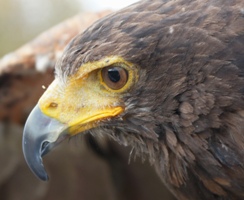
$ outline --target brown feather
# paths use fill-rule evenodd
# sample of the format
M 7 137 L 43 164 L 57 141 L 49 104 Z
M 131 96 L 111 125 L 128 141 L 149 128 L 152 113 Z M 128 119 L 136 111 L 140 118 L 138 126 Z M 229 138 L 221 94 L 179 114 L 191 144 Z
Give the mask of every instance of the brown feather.
M 117 55 L 137 65 L 140 69 L 139 80 L 134 87 L 124 98 L 125 103 L 128 107 L 122 117 L 104 123 L 101 128 L 90 132 L 103 132 L 113 137 L 122 144 L 132 144 L 140 155 L 148 154 L 150 160 L 155 166 L 161 178 L 178 199 L 244 199 L 244 139 L 243 135 L 244 127 L 244 105 L 243 96 L 244 76 L 244 0 L 231 0 L 227 1 L 219 0 L 152 0 L 140 2 L 108 16 L 97 22 L 83 33 L 77 36 L 70 44 L 56 68 L 57 78 L 65 79 L 75 73 L 79 67 L 86 62 L 98 60 L 106 56 Z

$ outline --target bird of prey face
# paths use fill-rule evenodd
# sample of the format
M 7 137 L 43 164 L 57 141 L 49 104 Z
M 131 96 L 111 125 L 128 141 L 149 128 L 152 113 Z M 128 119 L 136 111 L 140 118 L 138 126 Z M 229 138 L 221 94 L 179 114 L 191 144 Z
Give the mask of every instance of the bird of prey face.
M 47 176 L 43 166 L 41 157 L 57 144 L 66 138 L 78 134 L 109 135 L 122 144 L 127 145 L 132 145 L 139 155 L 148 157 L 155 166 L 159 175 L 175 196 L 180 199 L 244 199 L 244 73 L 244 0 L 239 0 L 148 0 L 140 2 L 106 17 L 93 25 L 84 32 L 73 39 L 66 49 L 55 70 L 56 76 L 54 81 L 45 92 L 30 115 L 25 126 L 23 140 L 23 148 L 26 160 L 32 170 L 39 178 L 46 180 Z

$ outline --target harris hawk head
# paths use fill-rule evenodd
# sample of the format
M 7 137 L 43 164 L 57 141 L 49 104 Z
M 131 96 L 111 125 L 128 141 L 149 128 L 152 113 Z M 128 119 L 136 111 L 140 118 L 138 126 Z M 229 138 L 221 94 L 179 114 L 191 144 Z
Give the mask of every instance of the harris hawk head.
M 133 146 L 137 154 L 141 156 L 147 156 L 156 169 L 159 175 L 176 197 L 180 199 L 239 199 L 244 198 L 244 103 L 243 99 L 244 95 L 244 2 L 240 0 L 225 1 L 221 0 L 145 0 L 139 2 L 99 20 L 84 32 L 75 37 L 67 47 L 62 57 L 58 62 L 55 68 L 55 79 L 40 99 L 38 103 L 31 113 L 26 123 L 23 138 L 23 149 L 26 161 L 34 173 L 42 180 L 48 180 L 41 158 L 64 139 L 79 134 L 91 134 L 95 136 L 108 135 L 120 143 Z

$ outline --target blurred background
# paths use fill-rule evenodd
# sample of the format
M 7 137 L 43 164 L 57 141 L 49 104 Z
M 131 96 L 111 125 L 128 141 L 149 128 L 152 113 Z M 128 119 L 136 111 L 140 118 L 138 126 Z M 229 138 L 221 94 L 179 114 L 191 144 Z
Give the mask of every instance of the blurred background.
M 62 21 L 79 13 L 84 12 L 93 12 L 105 10 L 117 10 L 138 1 L 138 0 L 71 0 L 34 0 L 0 0 L 0 23 L 1 27 L 0 32 L 0 57 L 7 53 L 16 49 L 16 48 L 29 41 L 43 31 Z
M 21 147 L 23 126 L 29 113 L 43 92 L 43 85 L 47 86 L 53 79 L 53 70 L 55 63 L 67 42 L 78 33 L 82 31 L 93 22 L 113 11 L 137 1 L 135 0 L 36 0 L 0 0 L 0 59 L 0 94 L 0 200 L 7 200 L 104 200 L 143 200 L 152 199 L 156 200 L 163 199 L 169 200 L 173 199 L 155 173 L 153 167 L 146 162 L 142 163 L 140 159 L 133 160 L 128 164 L 130 148 L 124 148 L 106 138 L 100 142 L 89 136 L 79 136 L 63 143 L 43 159 L 50 178 L 49 182 L 43 182 L 37 179 L 28 168 L 24 160 Z

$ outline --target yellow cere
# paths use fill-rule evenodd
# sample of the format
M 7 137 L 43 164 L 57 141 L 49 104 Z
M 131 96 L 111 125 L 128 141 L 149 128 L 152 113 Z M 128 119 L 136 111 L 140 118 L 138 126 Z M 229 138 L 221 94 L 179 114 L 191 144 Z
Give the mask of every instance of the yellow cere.
M 118 115 L 124 111 L 124 105 L 121 99 L 122 93 L 132 86 L 137 79 L 137 69 L 133 64 L 126 62 L 123 58 L 115 56 L 107 57 L 99 61 L 87 63 L 81 66 L 76 73 L 68 78 L 66 85 L 60 83 L 58 79 L 55 79 L 45 92 L 38 102 L 40 108 L 43 113 L 48 116 L 54 118 L 68 126 L 70 134 L 73 135 L 97 126 L 97 124 L 100 120 L 113 117 Z M 128 71 L 129 77 L 127 84 L 119 91 L 108 90 L 104 84 L 100 76 L 100 72 L 103 67 L 109 66 L 116 63 L 122 63 Z

